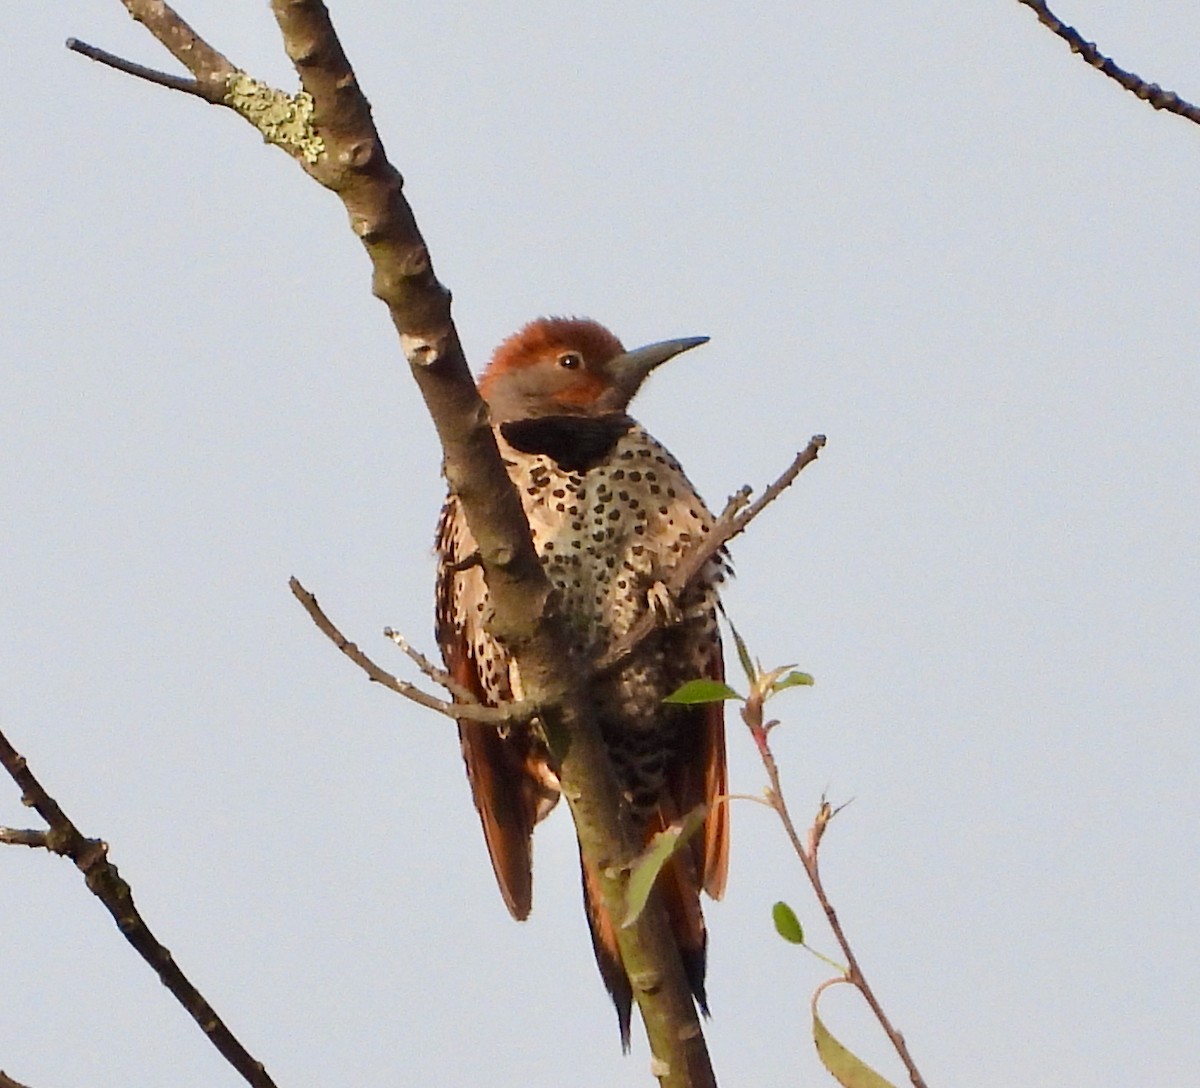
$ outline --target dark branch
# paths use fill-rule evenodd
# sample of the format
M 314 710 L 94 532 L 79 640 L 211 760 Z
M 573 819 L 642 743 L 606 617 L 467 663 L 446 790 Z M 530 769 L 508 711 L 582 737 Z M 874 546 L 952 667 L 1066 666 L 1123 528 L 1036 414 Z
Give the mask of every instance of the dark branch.
M 224 85 L 177 76 L 147 67 L 120 57 L 107 51 L 74 38 L 68 38 L 65 45 L 68 49 L 122 72 L 157 85 L 199 97 L 213 104 L 221 104 L 225 91 Z
M 1099 51 L 1096 45 L 1085 40 L 1075 28 L 1065 24 L 1050 10 L 1044 0 L 1017 0 L 1033 10 L 1041 23 L 1066 42 L 1070 48 L 1089 64 L 1156 109 L 1174 113 L 1196 123 L 1200 123 L 1200 108 L 1172 93 L 1119 66 Z
M 49 849 L 48 835 L 45 831 L 30 829 L 20 829 L 4 827 L 0 827 L 0 843 L 15 845 L 20 845 L 32 848 L 40 848 Z
M 261 1063 L 249 1054 L 177 965 L 168 949 L 158 942 L 135 907 L 131 889 L 107 857 L 107 844 L 100 840 L 84 836 L 47 792 L 5 736 L 0 731 L 0 763 L 22 792 L 22 802 L 36 811 L 50 827 L 45 834 L 47 848 L 72 860 L 84 876 L 87 886 L 101 901 L 112 916 L 120 932 L 157 974 L 165 986 L 196 1021 L 218 1050 L 252 1088 L 275 1088 Z

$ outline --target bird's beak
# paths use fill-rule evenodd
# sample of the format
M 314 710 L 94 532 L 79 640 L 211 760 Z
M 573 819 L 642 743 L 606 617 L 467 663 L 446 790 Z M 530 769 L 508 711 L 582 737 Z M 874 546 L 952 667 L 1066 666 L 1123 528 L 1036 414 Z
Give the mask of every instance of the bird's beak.
M 698 336 L 661 341 L 620 354 L 609 361 L 606 368 L 615 386 L 621 393 L 625 404 L 632 398 L 651 371 L 664 362 L 683 352 L 708 342 L 709 336 Z

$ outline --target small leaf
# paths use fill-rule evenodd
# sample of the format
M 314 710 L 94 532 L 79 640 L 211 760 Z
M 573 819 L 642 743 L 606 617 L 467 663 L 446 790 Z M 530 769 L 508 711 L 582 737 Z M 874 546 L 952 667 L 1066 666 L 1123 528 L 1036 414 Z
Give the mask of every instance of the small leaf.
M 692 705 L 719 702 L 731 699 L 742 699 L 741 695 L 722 681 L 703 679 L 696 679 L 687 682 L 662 701 L 667 704 Z
M 892 1084 L 859 1059 L 830 1034 L 817 1013 L 817 999 L 823 987 L 814 996 L 812 1007 L 814 1041 L 818 1055 L 826 1068 L 843 1088 L 896 1088 Z
M 792 671 L 781 679 L 775 681 L 772 685 L 772 692 L 778 692 L 796 686 L 811 686 L 816 682 L 810 674 L 797 671 Z
M 626 913 L 622 923 L 622 927 L 629 927 L 637 920 L 645 906 L 654 883 L 663 866 L 688 840 L 703 823 L 708 811 L 707 804 L 699 804 L 685 816 L 654 836 L 646 848 L 632 864 L 626 895 Z
M 751 659 L 747 646 L 727 614 L 725 614 L 725 619 L 728 624 L 735 643 L 739 660 L 748 681 L 753 685 L 757 677 L 757 671 Z
M 802 926 L 792 908 L 786 902 L 780 901 L 774 904 L 772 908 L 772 915 L 775 927 L 780 936 L 791 943 L 800 945 L 804 945 L 804 935 Z

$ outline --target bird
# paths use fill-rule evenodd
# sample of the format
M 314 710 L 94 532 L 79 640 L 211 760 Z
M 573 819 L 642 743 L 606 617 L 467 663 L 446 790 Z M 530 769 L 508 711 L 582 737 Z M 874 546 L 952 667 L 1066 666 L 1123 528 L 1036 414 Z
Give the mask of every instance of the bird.
M 626 412 L 630 402 L 656 366 L 709 340 L 706 336 L 667 340 L 627 352 L 612 331 L 585 317 L 543 317 L 529 323 L 498 345 L 478 383 L 503 460 L 523 505 L 543 570 L 559 594 L 569 633 L 569 653 L 564 665 L 587 682 L 586 695 L 634 824 L 645 842 L 702 803 L 709 806 L 702 826 L 664 867 L 657 881 L 695 1003 L 708 1016 L 705 980 L 707 937 L 699 896 L 701 889 L 716 900 L 724 893 L 730 858 L 723 704 L 665 705 L 662 700 L 690 679 L 725 677 L 718 622 L 718 588 L 730 569 L 722 550 L 674 601 L 664 583 L 682 555 L 713 528 L 714 520 L 674 457 Z M 532 832 L 558 801 L 561 785 L 538 722 L 504 728 L 463 719 L 458 729 L 469 783 L 501 895 L 514 919 L 526 920 L 532 907 Z M 437 525 L 436 634 L 448 672 L 461 688 L 486 706 L 523 698 L 519 669 L 488 630 L 489 593 L 459 498 L 450 490 Z M 622 1048 L 629 1050 L 632 991 L 598 879 L 581 855 L 583 898 L 597 965 L 617 1012 Z M 650 635 L 615 668 L 596 673 L 597 658 L 650 610 L 658 619 Z

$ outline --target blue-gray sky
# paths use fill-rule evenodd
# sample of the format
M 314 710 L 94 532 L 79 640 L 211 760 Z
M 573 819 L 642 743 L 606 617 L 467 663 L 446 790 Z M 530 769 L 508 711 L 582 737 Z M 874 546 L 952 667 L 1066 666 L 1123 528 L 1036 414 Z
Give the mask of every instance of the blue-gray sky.
M 864 964 L 932 1085 L 1184 1084 L 1194 1075 L 1200 974 L 1195 909 L 1200 629 L 1196 451 L 1200 325 L 1200 128 L 1152 110 L 1082 63 L 1017 3 L 898 3 L 886 5 L 481 3 L 456 6 L 334 3 L 334 15 L 428 240 L 476 368 L 502 337 L 539 312 L 590 314 L 632 343 L 703 332 L 713 341 L 656 374 L 635 412 L 678 456 L 710 503 L 776 474 L 814 431 L 829 434 L 826 454 L 736 548 L 730 612 L 764 661 L 799 662 L 818 682 L 781 700 L 777 747 L 793 807 L 854 798 L 823 844 L 827 881 Z M 315 630 L 285 587 L 297 574 L 350 636 L 399 669 L 379 630 L 389 623 L 431 648 L 432 528 L 441 496 L 437 446 L 340 205 L 230 114 L 107 71 L 62 48 L 71 34 L 158 67 L 171 60 L 111 3 L 10 5 L 1 16 L 7 152 L 0 178 L 6 376 L 0 406 L 0 721 L 85 833 L 104 836 L 153 928 L 280 1084 L 647 1084 L 645 1043 L 623 1058 L 583 925 L 571 825 L 561 812 L 538 831 L 534 916 L 516 926 L 497 895 L 450 725 L 367 683 Z M 213 1086 L 237 1081 L 62 861 L 12 847 L 0 852 L 0 1068 L 33 1085 Z M 808 1036 L 806 999 L 825 972 L 772 933 L 770 903 L 792 901 L 818 947 L 833 950 L 781 832 L 764 809 L 740 805 L 728 898 L 710 907 L 710 1048 L 725 1084 L 822 1084 Z M 1200 13 L 1192 3 L 1077 1 L 1058 11 L 1133 70 L 1199 100 Z M 266 6 L 187 0 L 181 8 L 218 48 L 259 77 L 294 86 Z M 826 1008 L 832 1029 L 897 1081 L 901 1070 L 849 992 L 834 991 Z M 732 787 L 756 793 L 764 782 L 747 737 L 731 726 Z M 0 824 L 28 823 L 13 789 L 0 784 Z

